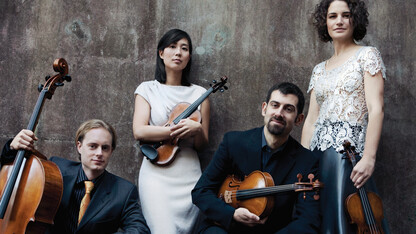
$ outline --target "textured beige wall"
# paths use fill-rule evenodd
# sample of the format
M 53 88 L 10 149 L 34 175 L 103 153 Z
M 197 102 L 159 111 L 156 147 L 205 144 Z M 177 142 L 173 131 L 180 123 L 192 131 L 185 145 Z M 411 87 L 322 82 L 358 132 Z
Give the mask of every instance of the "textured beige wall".
M 136 150 L 131 128 L 134 102 L 133 92 L 140 82 L 153 79 L 157 40 L 170 28 L 180 28 L 190 33 L 194 45 L 192 81 L 205 87 L 214 79 L 227 74 L 230 79 L 230 89 L 222 94 L 213 94 L 210 98 L 212 107 L 209 148 L 201 154 L 203 168 L 207 164 L 225 132 L 248 129 L 262 124 L 260 109 L 266 91 L 273 84 L 280 81 L 290 81 L 296 83 L 306 92 L 313 66 L 331 55 L 331 45 L 320 42 L 310 23 L 310 17 L 317 0 L 260 0 L 256 1 L 230 0 L 213 1 L 195 0 L 182 1 L 144 0 L 100 0 L 46 0 L 20 1 L 2 0 L 0 4 L 0 121 L 2 125 L 0 136 L 1 144 L 26 126 L 38 95 L 36 86 L 44 81 L 44 75 L 53 74 L 52 65 L 55 58 L 63 57 L 67 60 L 73 81 L 57 89 L 52 99 L 46 101 L 37 132 L 39 138 L 38 149 L 46 155 L 58 155 L 77 160 L 73 137 L 79 124 L 89 118 L 99 118 L 110 122 L 117 130 L 119 137 L 119 146 L 113 156 L 108 170 L 136 183 L 141 161 Z M 367 1 L 370 14 L 370 25 L 363 44 L 376 46 L 381 51 L 387 70 L 387 79 L 385 93 L 385 119 L 376 168 L 375 177 L 393 233 L 416 233 L 415 165 L 416 156 L 412 148 L 415 142 L 415 81 L 414 77 L 416 48 L 415 19 L 416 2 L 400 0 Z M 300 127 L 292 135 L 300 139 Z

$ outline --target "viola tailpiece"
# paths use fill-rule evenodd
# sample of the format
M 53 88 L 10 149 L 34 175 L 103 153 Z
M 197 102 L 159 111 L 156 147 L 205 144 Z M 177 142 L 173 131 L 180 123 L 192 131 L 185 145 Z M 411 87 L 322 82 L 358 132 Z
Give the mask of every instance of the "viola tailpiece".
M 274 205 L 274 198 L 272 195 L 289 192 L 303 192 L 303 198 L 306 199 L 306 192 L 315 192 L 314 199 L 319 200 L 319 190 L 324 187 L 324 184 L 317 179 L 314 182 L 314 174 L 309 174 L 308 176 L 309 182 L 302 182 L 302 174 L 297 174 L 298 182 L 291 184 L 281 185 L 275 186 L 273 179 L 268 172 L 254 171 L 242 181 L 237 178 L 233 175 L 228 176 L 223 183 L 218 193 L 218 197 L 228 204 L 235 208 L 243 207 L 262 218 L 267 217 L 271 212 Z
M 180 103 L 175 106 L 169 116 L 169 121 L 163 126 L 168 127 L 178 124 L 180 120 L 184 119 L 188 117 L 193 120 L 199 122 L 201 121 L 201 115 L 199 111 L 197 111 L 199 105 L 212 93 L 214 93 L 219 90 L 221 92 L 228 89 L 226 85 L 228 78 L 227 76 L 222 76 L 220 82 L 213 80 L 213 84 L 210 84 L 211 87 L 200 97 L 192 104 L 184 103 Z M 148 159 L 154 164 L 160 166 L 166 166 L 173 162 L 177 153 L 179 149 L 178 145 L 178 141 L 175 139 L 169 139 L 164 141 L 153 143 L 146 143 L 141 144 L 140 148 L 144 156 Z
M 357 225 L 357 233 L 359 234 L 363 233 L 380 234 L 384 233 L 381 223 L 383 219 L 383 214 L 382 201 L 378 195 L 370 191 L 366 191 L 364 187 L 360 187 L 356 193 L 351 194 L 346 198 L 345 203 L 346 209 L 348 213 L 350 219 L 352 223 Z M 346 140 L 343 145 L 344 149 L 340 153 L 344 154 L 351 161 L 353 168 L 357 163 L 356 155 L 357 157 L 358 155 L 355 151 L 355 147 L 350 145 L 352 144 Z

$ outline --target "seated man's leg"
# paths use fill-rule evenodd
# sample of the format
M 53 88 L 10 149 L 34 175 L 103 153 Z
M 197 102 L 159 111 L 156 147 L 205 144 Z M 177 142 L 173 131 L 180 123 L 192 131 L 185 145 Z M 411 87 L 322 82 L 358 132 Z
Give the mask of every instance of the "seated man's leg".
M 227 234 L 227 231 L 222 228 L 218 226 L 210 226 L 205 229 L 201 231 L 201 234 Z

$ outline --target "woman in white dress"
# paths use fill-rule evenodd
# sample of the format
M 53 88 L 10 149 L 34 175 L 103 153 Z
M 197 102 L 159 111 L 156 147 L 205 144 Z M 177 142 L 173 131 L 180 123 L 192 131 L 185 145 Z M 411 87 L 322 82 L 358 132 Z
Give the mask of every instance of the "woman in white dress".
M 178 29 L 171 29 L 158 42 L 155 80 L 141 83 L 135 91 L 135 107 L 133 121 L 133 132 L 136 140 L 148 142 L 158 142 L 169 139 L 179 140 L 179 150 L 174 161 L 167 166 L 157 166 L 144 157 L 139 174 L 139 193 L 144 216 L 152 233 L 157 234 L 192 233 L 199 211 L 197 207 L 192 204 L 191 191 L 201 175 L 201 169 L 197 151 L 208 143 L 209 115 L 210 111 L 209 100 L 205 99 L 198 108 L 203 121 L 199 122 L 189 119 L 183 119 L 178 124 L 171 127 L 165 127 L 171 111 L 180 102 L 194 103 L 206 90 L 198 85 L 192 84 L 188 81 L 191 64 L 192 43 L 188 33 Z
M 366 184 L 366 188 L 375 189 L 372 182 L 365 184 L 373 173 L 376 159 L 376 154 L 381 134 L 384 111 L 384 92 L 385 68 L 379 52 L 375 47 L 361 46 L 355 43 L 365 37 L 368 20 L 368 13 L 364 2 L 357 0 L 322 0 L 317 6 L 314 15 L 314 24 L 322 41 L 326 42 L 331 41 L 333 46 L 334 53 L 331 58 L 315 66 L 309 85 L 310 99 L 309 111 L 303 128 L 301 142 L 303 146 L 321 154 L 319 174 L 321 179 L 325 184 L 325 189 L 321 190 L 322 233 L 354 233 L 356 228 L 349 224 L 344 207 L 344 201 L 347 196 Z M 362 157 L 353 169 L 351 162 L 338 153 L 343 147 L 344 140 L 348 140 Z

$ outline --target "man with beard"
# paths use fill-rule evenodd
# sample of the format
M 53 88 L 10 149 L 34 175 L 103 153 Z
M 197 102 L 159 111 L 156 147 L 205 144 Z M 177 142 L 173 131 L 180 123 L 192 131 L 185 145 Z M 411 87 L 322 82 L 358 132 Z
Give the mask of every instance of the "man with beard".
M 318 166 L 318 158 L 310 151 L 301 146 L 296 140 L 291 137 L 290 133 L 294 126 L 299 126 L 304 118 L 303 110 L 304 104 L 304 97 L 302 91 L 292 83 L 284 82 L 273 86 L 268 92 L 266 101 L 262 103 L 262 111 L 265 126 L 241 132 L 230 132 L 225 134 L 223 140 L 210 163 L 202 175 L 192 192 L 193 203 L 201 209 L 202 213 L 206 216 L 200 228 L 200 233 L 318 233 L 320 224 L 319 209 L 319 202 L 313 198 L 314 192 L 299 193 L 291 192 L 273 194 L 274 202 L 271 213 L 268 217 L 261 218 L 243 207 L 235 208 L 227 204 L 217 196 L 220 187 L 228 175 L 234 175 L 241 180 L 252 172 L 257 170 L 269 173 L 273 179 L 275 185 L 293 184 L 298 181 L 297 174 L 301 173 L 306 181 L 309 174 L 316 174 Z

